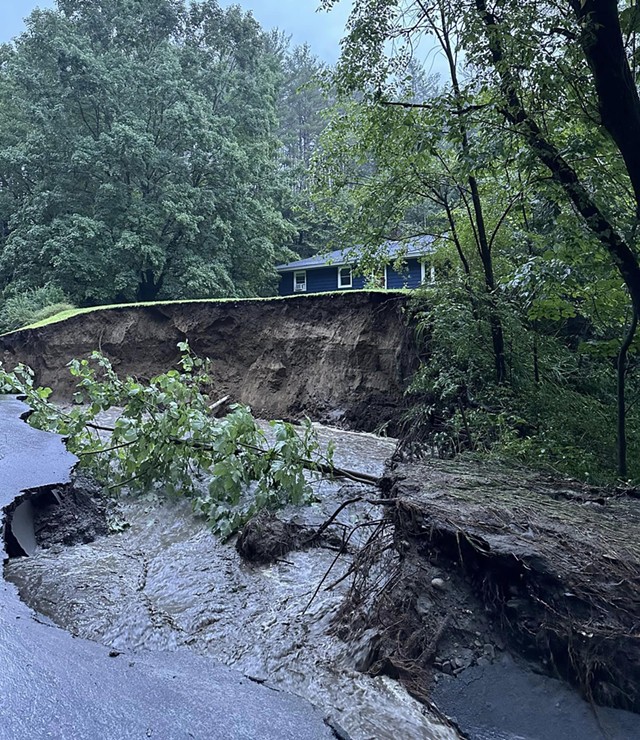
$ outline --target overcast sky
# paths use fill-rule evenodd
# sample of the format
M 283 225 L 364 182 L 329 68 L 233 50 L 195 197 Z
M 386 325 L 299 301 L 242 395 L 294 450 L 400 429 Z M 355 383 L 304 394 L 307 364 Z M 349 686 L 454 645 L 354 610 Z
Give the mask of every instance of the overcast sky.
M 251 10 L 256 18 L 266 30 L 276 26 L 291 36 L 294 44 L 309 43 L 313 53 L 325 61 L 331 63 L 335 62 L 339 53 L 339 41 L 343 33 L 346 19 L 351 4 L 350 0 L 343 0 L 336 9 L 328 13 L 315 11 L 321 0 L 218 0 L 222 6 L 238 4 L 247 10 Z M 36 7 L 51 8 L 55 5 L 54 0 L 0 0 L 0 42 L 8 41 L 24 29 L 23 19 Z

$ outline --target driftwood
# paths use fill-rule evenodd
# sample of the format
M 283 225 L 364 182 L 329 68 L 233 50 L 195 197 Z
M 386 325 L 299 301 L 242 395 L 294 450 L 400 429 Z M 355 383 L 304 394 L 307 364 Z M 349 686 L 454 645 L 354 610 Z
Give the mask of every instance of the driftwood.
M 214 403 L 209 405 L 209 410 L 215 418 L 218 414 L 218 411 L 228 404 L 230 401 L 230 395 L 226 395 Z

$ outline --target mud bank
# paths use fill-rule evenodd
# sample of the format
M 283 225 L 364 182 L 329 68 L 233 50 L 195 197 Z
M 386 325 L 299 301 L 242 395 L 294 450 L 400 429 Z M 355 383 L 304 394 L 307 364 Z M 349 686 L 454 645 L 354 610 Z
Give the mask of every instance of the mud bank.
M 37 382 L 53 388 L 58 397 L 69 399 L 74 387 L 65 365 L 71 360 L 99 349 L 113 361 L 118 373 L 147 378 L 174 366 L 178 357 L 177 342 L 188 340 L 195 352 L 212 360 L 215 392 L 250 406 L 262 418 L 298 418 L 305 413 L 316 420 L 368 432 L 387 425 L 392 432 L 402 412 L 404 383 L 415 367 L 412 333 L 407 327 L 402 310 L 408 298 L 402 294 L 356 292 L 332 295 L 312 295 L 282 300 L 177 303 L 101 310 L 83 314 L 40 328 L 15 332 L 0 338 L 0 359 L 9 370 L 21 361 L 35 369 Z
M 336 735 L 312 706 L 296 697 L 261 686 L 218 663 L 186 651 L 127 654 L 87 640 L 77 639 L 26 607 L 10 582 L 0 581 L 0 740 L 59 738 L 77 738 L 81 740 L 139 738 L 221 738 L 313 738 L 328 740 Z M 0 396 L 0 530 L 5 531 L 5 509 L 21 496 L 25 502 L 30 492 L 43 494 L 48 488 L 66 485 L 76 459 L 65 450 L 60 437 L 32 429 L 20 418 L 28 410 L 21 402 Z M 2 561 L 7 556 L 0 546 Z
M 381 583 L 362 581 L 347 607 L 360 616 L 360 628 L 372 634 L 372 672 L 398 676 L 416 692 L 426 691 L 444 712 L 457 718 L 464 733 L 475 738 L 512 736 L 538 738 L 597 737 L 640 738 L 640 715 L 621 710 L 640 711 L 640 536 L 640 501 L 612 491 L 608 492 L 523 471 L 470 462 L 433 460 L 425 464 L 399 464 L 385 482 L 394 504 L 389 506 L 385 570 L 388 577 Z M 589 704 L 582 701 L 556 678 L 574 685 Z M 597 709 L 596 704 L 621 709 Z

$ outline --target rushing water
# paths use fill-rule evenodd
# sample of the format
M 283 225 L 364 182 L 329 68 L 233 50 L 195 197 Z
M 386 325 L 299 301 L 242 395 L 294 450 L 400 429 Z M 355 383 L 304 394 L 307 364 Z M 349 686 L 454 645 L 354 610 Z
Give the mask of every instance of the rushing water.
M 331 590 L 321 590 L 309 604 L 313 593 L 336 557 L 335 552 L 322 548 L 290 553 L 271 566 L 253 566 L 242 561 L 232 544 L 221 544 L 192 513 L 185 502 L 163 502 L 153 498 L 123 501 L 119 511 L 130 526 L 122 532 L 86 544 L 37 552 L 33 557 L 14 560 L 6 566 L 6 577 L 16 583 L 25 602 L 74 634 L 104 643 L 115 650 L 170 650 L 187 648 L 216 658 L 255 679 L 302 696 L 323 709 L 355 739 L 452 738 L 459 737 L 391 679 L 364 675 L 355 669 L 359 650 L 340 641 L 329 629 L 348 587 L 347 579 Z M 395 444 L 390 440 L 322 428 L 321 438 L 337 442 L 336 465 L 378 475 Z M 326 481 L 316 484 L 321 504 L 289 514 L 307 522 L 320 523 L 343 501 L 363 492 L 375 494 L 375 489 Z M 344 510 L 341 521 L 350 524 L 379 516 L 377 508 L 364 504 Z M 348 555 L 340 556 L 327 582 L 337 580 L 351 562 Z

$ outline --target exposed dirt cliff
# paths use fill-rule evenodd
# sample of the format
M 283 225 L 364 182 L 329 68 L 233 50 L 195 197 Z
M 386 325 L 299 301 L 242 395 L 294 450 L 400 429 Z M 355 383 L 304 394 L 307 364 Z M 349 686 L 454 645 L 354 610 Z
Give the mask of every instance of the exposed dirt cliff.
M 73 357 L 81 357 L 98 348 L 113 361 L 119 373 L 147 378 L 174 366 L 179 355 L 176 344 L 187 339 L 195 352 L 212 360 L 216 391 L 251 406 L 256 414 L 269 418 L 297 418 L 305 413 L 320 421 L 368 431 L 387 425 L 393 430 L 401 416 L 403 388 L 414 367 L 415 352 L 403 313 L 406 300 L 404 294 L 360 293 L 313 295 L 284 300 L 175 303 L 110 309 L 83 314 L 39 328 L 23 330 L 0 337 L 0 358 L 8 369 L 23 361 L 35 370 L 38 383 L 52 387 L 60 398 L 70 398 L 74 383 L 65 366 Z
M 640 620 L 640 503 L 635 490 L 602 489 L 521 469 L 508 469 L 495 464 L 459 459 L 453 461 L 435 460 L 397 465 L 383 483 L 392 504 L 389 508 L 389 532 L 396 561 L 383 567 L 387 579 L 368 588 L 363 581 L 345 608 L 353 625 L 355 611 L 364 605 L 362 625 L 378 629 L 374 667 L 381 672 L 404 677 L 410 684 L 424 688 L 433 670 L 456 675 L 495 658 L 496 649 L 508 649 L 536 663 L 537 669 L 575 684 L 590 702 L 640 712 L 640 641 L 637 628 Z M 377 572 L 375 563 L 364 562 L 363 573 Z

